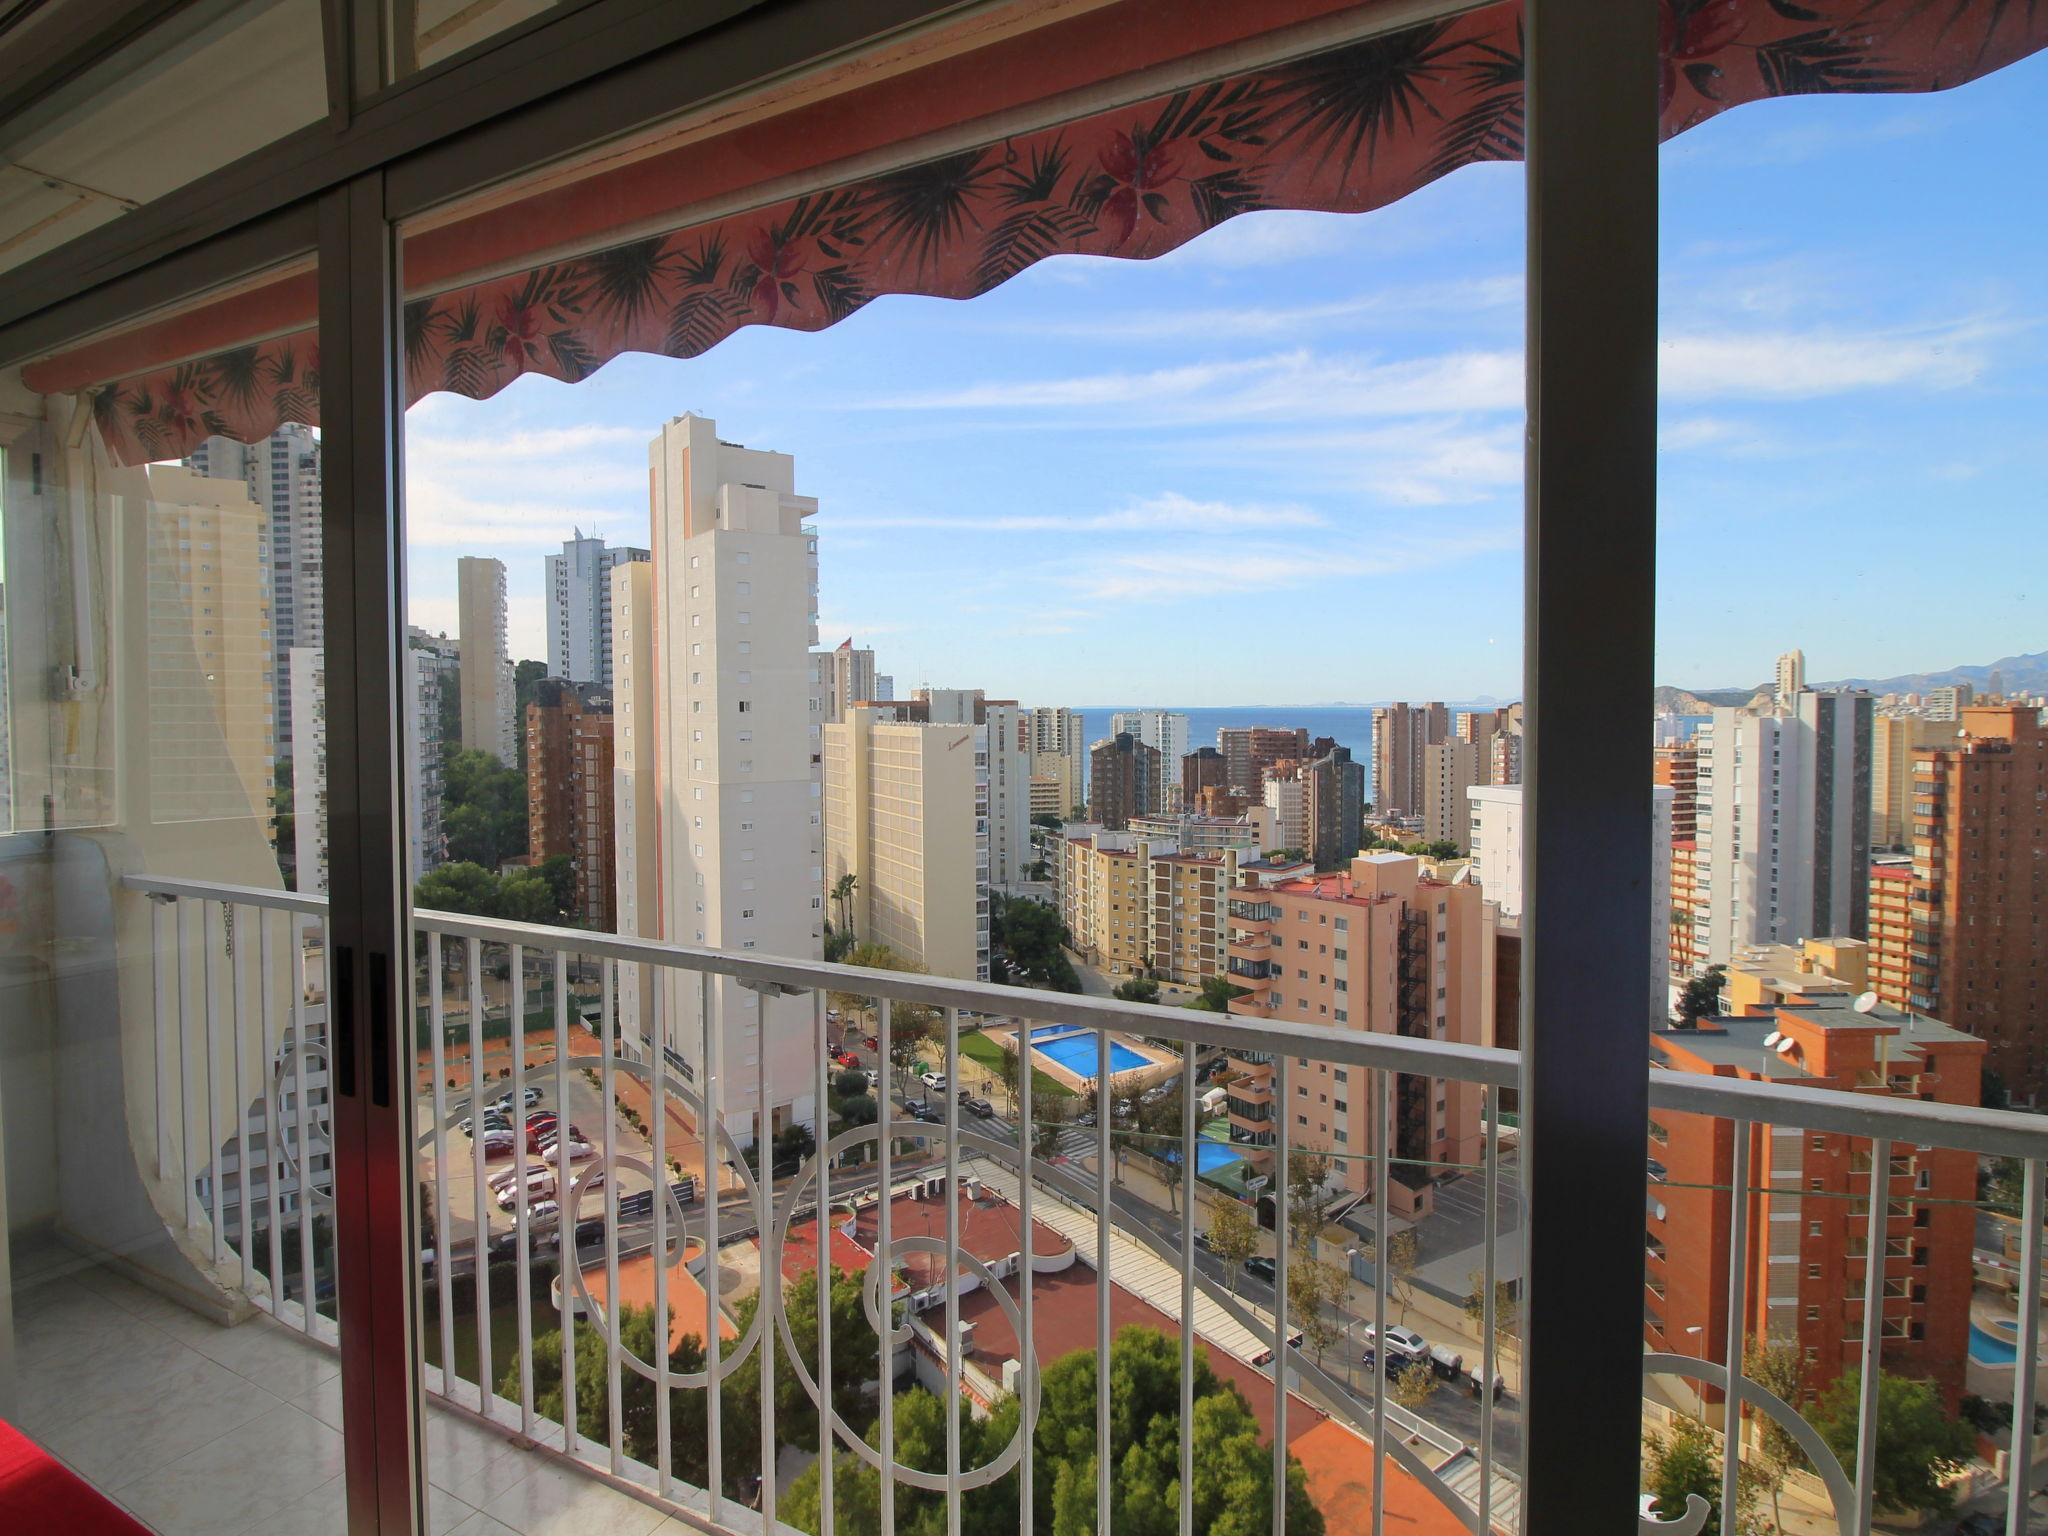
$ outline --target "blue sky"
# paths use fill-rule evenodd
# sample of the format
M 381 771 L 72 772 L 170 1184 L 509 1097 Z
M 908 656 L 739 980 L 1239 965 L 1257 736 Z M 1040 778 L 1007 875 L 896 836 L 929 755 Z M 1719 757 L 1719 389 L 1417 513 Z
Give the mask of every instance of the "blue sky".
M 1521 689 L 1522 168 L 1471 166 L 1390 208 L 1363 215 L 1250 214 L 1153 263 L 1058 257 L 972 303 L 889 297 L 819 335 L 752 327 L 692 362 L 627 356 L 576 387 L 531 377 L 486 403 L 433 396 L 408 417 L 413 618 L 453 629 L 455 556 L 490 552 L 509 562 L 514 653 L 541 656 L 541 559 L 576 524 L 619 542 L 645 543 L 645 443 L 662 418 L 689 409 L 717 418 L 722 436 L 795 454 L 799 489 L 820 499 L 822 641 L 872 644 L 900 685 L 976 686 L 1033 703 L 1299 704 L 1394 697 L 1515 697 Z M 1803 646 L 1815 679 L 1922 670 L 2048 647 L 2041 532 L 2048 509 L 2048 351 L 2041 332 L 2048 181 L 2031 151 L 2048 74 L 2045 54 L 1963 89 L 1929 96 L 1794 98 L 1735 109 L 1664 146 L 1658 680 L 1696 688 L 1763 681 L 1778 650 Z

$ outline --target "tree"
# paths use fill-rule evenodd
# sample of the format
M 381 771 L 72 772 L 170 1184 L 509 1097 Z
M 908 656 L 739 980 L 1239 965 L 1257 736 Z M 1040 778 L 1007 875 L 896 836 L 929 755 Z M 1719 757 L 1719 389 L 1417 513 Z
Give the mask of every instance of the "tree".
M 1239 1266 L 1257 1252 L 1259 1246 L 1258 1227 L 1250 1210 L 1243 1202 L 1225 1198 L 1212 1206 L 1207 1234 L 1209 1249 L 1228 1267 L 1230 1288 L 1234 1291 Z
M 1025 898 L 994 899 L 991 904 L 991 942 L 1005 953 L 1013 984 L 1037 986 L 1049 990 L 1073 993 L 1081 991 L 1080 980 L 1064 948 L 1068 937 L 1055 909 L 1041 902 Z
M 523 772 L 503 765 L 488 752 L 461 749 L 452 744 L 444 744 L 442 804 L 447 853 L 450 860 L 473 862 L 495 872 L 507 859 L 524 855 L 528 851 L 527 786 Z
M 1644 1435 L 1644 1485 L 1656 1501 L 1659 1518 L 1670 1521 L 1686 1514 L 1689 1495 L 1697 1495 L 1707 1502 L 1710 1511 L 1700 1536 L 1720 1536 L 1721 1469 L 1710 1432 L 1695 1420 L 1680 1418 L 1664 1436 L 1652 1430 Z M 1738 1524 L 1743 1513 L 1741 1491 L 1738 1487 Z
M 1049 1160 L 1057 1155 L 1061 1136 L 1065 1127 L 1076 1115 L 1075 1101 L 1070 1096 L 1034 1095 L 1032 1107 L 1034 1120 L 1033 1139 L 1035 1156 L 1043 1160 Z
M 573 862 L 568 855 L 557 854 L 542 860 L 533 867 L 533 871 L 548 884 L 556 910 L 567 920 L 575 911 L 575 874 Z
M 1974 1437 L 1968 1424 L 1948 1418 L 1931 1384 L 1881 1372 L 1878 1387 L 1876 1450 L 1873 1486 L 1879 1509 L 1940 1515 L 1952 1510 L 1955 1494 L 1941 1481 L 1965 1465 L 1974 1450 Z M 1860 1370 L 1849 1370 L 1832 1382 L 1807 1417 L 1845 1467 L 1854 1467 L 1860 1414 Z
M 1009 1107 L 1019 1104 L 1023 1075 L 1026 1068 L 1017 1038 L 1013 1037 L 1012 1042 L 999 1050 L 993 1073 L 1004 1089 Z M 1019 1035 L 1028 1034 L 1028 1029 L 1020 1024 Z
M 1156 1005 L 1160 996 L 1160 983 L 1149 976 L 1138 976 L 1117 985 L 1112 994 L 1118 1000 Z
M 587 1322 L 574 1324 L 576 1417 L 580 1432 L 598 1443 L 608 1443 L 610 1431 L 607 1351 L 601 1335 Z M 621 1438 L 626 1454 L 650 1466 L 658 1463 L 656 1384 L 629 1368 L 621 1368 Z M 701 1487 L 708 1473 L 705 1464 L 705 1405 L 702 1391 L 675 1391 L 670 1399 L 673 1472 Z M 561 1334 L 558 1328 L 536 1336 L 531 1351 L 536 1411 L 559 1422 L 564 1418 Z M 657 1358 L 654 1309 L 625 1305 L 619 1311 L 620 1348 L 647 1362 Z M 670 1367 L 677 1372 L 701 1372 L 706 1360 L 700 1337 L 685 1333 L 669 1353 Z M 515 1401 L 521 1396 L 520 1365 L 516 1359 L 508 1364 L 497 1390 Z
M 548 675 L 545 661 L 528 659 L 516 662 L 514 672 L 515 702 L 515 766 L 523 777 L 526 769 L 526 724 L 528 705 L 534 701 L 537 683 Z
M 848 936 L 849 943 L 853 939 L 855 930 L 852 915 L 852 899 L 859 885 L 858 877 L 850 871 L 839 875 L 834 882 L 831 893 L 832 899 L 837 906 L 840 916 L 839 930 Z
M 1030 819 L 1031 825 L 1050 831 L 1060 831 L 1063 825 L 1062 818 L 1055 813 L 1046 812 L 1033 815 Z
M 1454 840 L 1446 839 L 1414 841 L 1401 850 L 1414 857 L 1444 860 L 1461 857 L 1462 850 Z
M 1218 1013 L 1227 1013 L 1229 1002 L 1235 998 L 1248 995 L 1251 989 L 1239 986 L 1229 981 L 1225 975 L 1217 974 L 1204 979 L 1198 996 L 1183 1006 L 1187 1008 Z
M 1314 1351 L 1320 1367 L 1327 1349 L 1343 1338 L 1343 1326 L 1337 1321 L 1348 1287 L 1348 1277 L 1335 1265 L 1321 1259 L 1302 1255 L 1291 1259 L 1288 1268 L 1288 1318 L 1301 1328 L 1304 1345 Z
M 853 946 L 853 939 L 851 934 L 835 928 L 828 922 L 825 927 L 823 939 L 823 958 L 828 963 L 842 963 Z
M 1755 1452 L 1751 1462 L 1759 1486 L 1771 1496 L 1773 1527 L 1783 1530 L 1780 1494 L 1792 1471 L 1805 1467 L 1807 1458 L 1789 1429 L 1773 1415 L 1758 1412 L 1752 1416 L 1757 1431 Z M 1804 1390 L 1804 1368 L 1799 1345 L 1787 1340 L 1751 1339 L 1744 1353 L 1744 1376 L 1797 1410 Z
M 1292 1244 L 1297 1251 L 1313 1256 L 1318 1242 L 1329 1224 L 1328 1210 L 1338 1196 L 1330 1181 L 1333 1160 L 1326 1154 L 1296 1149 L 1290 1155 L 1287 1170 L 1289 1199 L 1288 1222 Z
M 1425 1406 L 1438 1388 L 1438 1379 L 1428 1361 L 1416 1360 L 1394 1373 L 1389 1380 L 1389 1393 L 1394 1402 L 1411 1412 L 1416 1412 Z
M 1518 1323 L 1517 1303 L 1514 1295 L 1513 1282 L 1498 1279 L 1495 1283 L 1494 1328 L 1496 1348 L 1504 1345 L 1516 1336 Z M 1484 1329 L 1484 1273 L 1476 1270 L 1468 1273 L 1468 1291 L 1463 1303 L 1464 1312 L 1476 1332 Z
M 896 1395 L 893 1411 L 894 1459 L 920 1471 L 942 1473 L 946 1469 L 948 1440 L 944 1400 L 920 1386 Z M 880 1475 L 861 1460 L 842 1451 L 834 1457 L 834 1533 L 880 1533 Z M 1020 1420 L 1015 1399 L 1002 1398 L 985 1418 L 977 1419 L 963 1395 L 957 1419 L 961 1468 L 972 1468 L 995 1458 L 1018 1432 Z M 960 1528 L 964 1536 L 996 1536 L 1016 1530 L 1017 1473 L 1013 1470 L 990 1486 L 963 1494 Z M 945 1494 L 897 1483 L 890 1536 L 943 1536 L 948 1529 Z M 778 1518 L 800 1530 L 821 1532 L 820 1465 L 814 1462 L 778 1501 Z M 877 1419 L 864 1437 L 870 1446 L 880 1447 L 880 1425 Z
M 937 1012 L 927 1005 L 895 1000 L 891 1007 L 890 1063 L 900 1077 L 918 1061 L 921 1050 L 936 1033 Z M 926 974 L 928 968 L 881 943 L 856 943 L 845 957 L 845 963 L 854 967 L 911 974 Z M 872 1001 L 866 994 L 837 990 L 830 992 L 830 1004 L 848 1013 L 868 1011 Z
M 1136 1127 L 1133 1136 L 1141 1151 L 1157 1160 L 1174 1164 L 1176 1176 L 1165 1179 L 1171 1212 L 1178 1212 L 1182 1170 L 1178 1167 L 1183 1137 L 1183 1087 L 1177 1082 L 1172 1090 L 1148 1103 L 1141 1096 L 1136 1107 Z
M 564 915 L 556 902 L 552 885 L 542 874 L 530 869 L 517 872 L 501 880 L 498 890 L 498 916 L 510 921 L 547 925 L 558 923 Z
M 1404 1321 L 1408 1306 L 1412 1305 L 1415 1277 L 1419 1262 L 1419 1241 L 1413 1229 L 1394 1233 L 1388 1238 L 1386 1262 L 1382 1267 L 1378 1262 L 1372 1239 L 1367 1240 L 1363 1251 L 1375 1266 L 1376 1280 L 1395 1300 L 1400 1317 Z
M 1718 1002 L 1726 977 L 1726 966 L 1713 964 L 1703 975 L 1694 977 L 1685 984 L 1674 1018 L 1682 1026 L 1696 1025 L 1701 1018 L 1712 1015 L 1718 1011 Z
M 291 757 L 280 757 L 275 764 L 271 804 L 274 827 L 274 846 L 286 889 L 298 890 L 298 877 L 296 865 L 295 804 L 293 767 Z
M 415 904 L 423 908 L 485 917 L 498 916 L 499 878 L 490 871 L 472 862 L 457 861 L 444 864 L 422 877 L 415 887 Z

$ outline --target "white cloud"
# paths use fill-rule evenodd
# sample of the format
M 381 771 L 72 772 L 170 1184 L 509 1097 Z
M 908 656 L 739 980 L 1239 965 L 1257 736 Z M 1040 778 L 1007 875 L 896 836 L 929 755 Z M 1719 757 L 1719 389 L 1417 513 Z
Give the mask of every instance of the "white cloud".
M 472 436 L 447 436 L 409 431 L 406 443 L 407 458 L 422 457 L 450 463 L 498 464 L 514 460 L 553 459 L 594 449 L 639 449 L 641 459 L 652 434 L 647 428 L 593 424 L 577 424 L 566 427 Z
M 1148 548 L 1090 560 L 1085 568 L 1064 570 L 1062 580 L 1083 597 L 1109 601 L 1175 601 L 1298 588 L 1334 578 L 1353 579 L 1392 576 L 1517 546 L 1518 534 L 1505 530 L 1475 530 L 1445 537 L 1390 540 L 1367 548 L 1361 541 L 1344 546 L 1219 544 L 1208 548 Z
M 466 553 L 496 553 L 557 550 L 573 526 L 628 542 L 643 541 L 645 529 L 627 527 L 616 509 L 514 499 L 483 499 L 439 482 L 408 475 L 406 503 L 408 547 L 416 549 L 459 549 Z
M 1474 427 L 1464 417 L 1445 417 L 1356 430 L 1246 432 L 1188 449 L 1175 448 L 1178 460 L 1241 465 L 1245 456 L 1282 465 L 1290 478 L 1304 477 L 1352 500 L 1414 506 L 1465 504 L 1481 501 L 1523 481 L 1523 432 L 1519 422 Z
M 1177 492 L 1164 492 L 1109 511 L 1071 514 L 962 514 L 954 516 L 923 514 L 853 514 L 834 519 L 833 528 L 925 528 L 985 532 L 1114 532 L 1177 531 L 1207 533 L 1324 526 L 1325 518 L 1301 506 L 1193 500 Z
M 1076 412 L 1075 425 L 1113 429 L 1235 421 L 1400 417 L 1523 410 L 1523 361 L 1519 349 L 1471 349 L 1403 359 L 1334 355 L 1298 348 L 1255 358 L 1029 380 L 984 380 L 959 387 L 853 402 L 854 407 L 899 411 Z M 1891 387 L 1950 389 L 1974 382 L 1989 364 L 1989 342 L 2013 328 L 1975 320 L 1937 326 L 1864 332 L 1826 330 L 1684 331 L 1667 334 L 1659 345 L 1660 390 L 1667 400 L 1804 398 Z
M 1519 409 L 1524 395 L 1519 351 L 1464 351 L 1396 361 L 1321 356 L 1303 348 L 1252 359 L 1194 364 L 1137 372 L 1109 372 L 1052 379 L 974 383 L 961 388 L 881 398 L 871 403 L 874 408 L 925 412 L 943 410 L 1077 410 L 1089 413 L 1084 424 L 1123 429 L 1139 423 L 1414 415 L 1479 410 Z
M 1666 399 L 1749 398 L 1804 398 L 1891 387 L 1950 389 L 1973 383 L 1989 364 L 1987 345 L 1999 328 L 1968 321 L 1908 330 L 1843 332 L 1830 330 L 1682 333 L 1666 336 L 1659 345 L 1659 388 Z
M 1103 340 L 1154 340 L 1184 344 L 1189 338 L 1270 340 L 1307 331 L 1322 333 L 1368 321 L 1384 324 L 1439 323 L 1444 315 L 1466 316 L 1520 306 L 1525 286 L 1519 274 L 1381 289 L 1348 299 L 1296 306 L 1165 309 L 1079 317 L 1034 324 L 1028 328 L 1035 335 L 1057 334 Z

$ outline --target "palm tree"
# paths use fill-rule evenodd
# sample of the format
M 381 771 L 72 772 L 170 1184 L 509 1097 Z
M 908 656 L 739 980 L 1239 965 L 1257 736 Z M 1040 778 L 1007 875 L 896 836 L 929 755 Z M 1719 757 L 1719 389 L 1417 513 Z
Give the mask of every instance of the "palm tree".
M 841 921 L 841 930 L 850 938 L 854 937 L 851 915 L 851 900 L 858 886 L 857 876 L 849 872 L 840 875 L 834 883 L 832 890 L 832 899 L 838 904 Z

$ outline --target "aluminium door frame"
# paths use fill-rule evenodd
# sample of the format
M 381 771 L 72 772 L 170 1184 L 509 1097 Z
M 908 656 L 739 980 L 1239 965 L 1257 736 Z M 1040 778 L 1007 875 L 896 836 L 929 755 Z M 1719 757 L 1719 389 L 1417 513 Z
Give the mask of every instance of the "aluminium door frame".
M 1650 864 L 1650 746 L 1630 699 L 1646 699 L 1653 679 L 1657 177 L 1655 12 L 1629 0 L 1528 0 L 1528 300 L 1525 626 L 1527 858 L 1522 1035 L 1529 1297 L 1525 1350 L 1525 1528 L 1533 1533 L 1634 1530 L 1641 1356 L 1642 1150 L 1647 1114 L 1645 928 Z M 408 1138 L 403 1131 L 407 956 L 398 703 L 404 608 L 397 218 L 460 191 L 465 163 L 482 183 L 697 106 L 960 7 L 948 0 L 651 7 L 643 0 L 596 0 L 355 106 L 344 129 L 321 123 L 20 269 L 0 298 L 0 359 L 20 360 L 275 256 L 301 255 L 318 228 L 325 427 L 341 450 L 325 456 L 329 637 L 356 666 L 329 670 L 329 709 L 353 739 L 330 763 L 335 947 L 344 1002 L 331 1026 L 350 1038 L 336 1110 L 336 1148 L 380 1193 L 337 1218 L 348 1417 L 348 1475 L 352 1532 L 409 1532 L 421 1527 L 419 1404 L 410 1315 L 413 1248 Z

